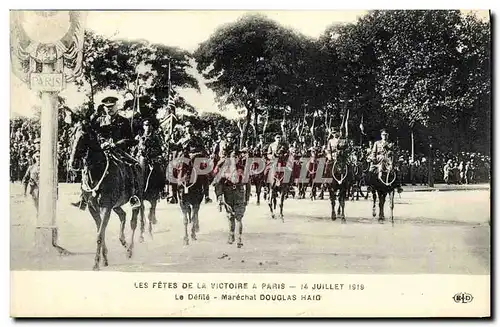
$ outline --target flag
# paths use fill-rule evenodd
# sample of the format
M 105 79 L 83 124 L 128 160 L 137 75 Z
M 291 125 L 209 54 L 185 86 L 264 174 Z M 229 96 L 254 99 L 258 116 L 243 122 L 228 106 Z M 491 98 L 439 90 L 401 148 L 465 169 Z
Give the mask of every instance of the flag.
M 365 135 L 364 131 L 363 118 L 364 118 L 362 114 L 362 116 L 361 121 L 359 127 L 361 131 L 362 134 Z
M 168 92 L 167 109 L 170 110 L 175 110 L 175 103 L 177 99 L 177 94 L 174 90 L 170 84 L 169 92 Z

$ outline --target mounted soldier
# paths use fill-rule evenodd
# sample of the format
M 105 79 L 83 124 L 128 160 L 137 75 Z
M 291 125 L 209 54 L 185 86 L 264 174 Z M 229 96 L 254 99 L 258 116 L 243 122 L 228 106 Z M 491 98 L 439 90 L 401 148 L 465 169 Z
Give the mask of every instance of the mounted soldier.
M 331 127 L 330 134 L 331 132 L 332 137 L 328 140 L 327 145 L 325 150 L 326 154 L 328 160 L 335 160 L 337 156 L 338 144 L 339 144 L 340 134 L 338 129 L 334 127 Z
M 142 123 L 142 134 L 135 136 L 138 143 L 136 151 L 136 156 L 140 164 L 144 178 L 145 178 L 144 183 L 144 200 L 151 202 L 149 217 L 153 224 L 156 223 L 156 206 L 164 190 L 166 182 L 165 167 L 165 161 L 162 148 L 163 141 L 162 137 L 157 128 L 154 119 L 145 118 Z
M 234 137 L 233 133 L 229 132 L 226 136 L 219 144 L 216 155 L 218 159 L 218 161 L 216 165 L 218 166 L 223 163 L 225 159 L 230 157 L 231 153 L 232 153 L 237 150 L 237 142 L 235 138 Z
M 288 144 L 286 142 L 282 140 L 282 136 L 280 134 L 276 134 L 275 137 L 275 141 L 268 146 L 267 155 L 269 160 L 275 159 L 275 158 L 279 157 L 288 152 L 289 148 Z
M 140 201 L 137 195 L 140 181 L 138 179 L 140 167 L 139 163 L 130 153 L 133 146 L 137 144 L 137 140 L 134 139 L 133 132 L 129 120 L 119 114 L 119 104 L 122 97 L 115 91 L 111 90 L 104 93 L 96 112 L 90 117 L 90 127 L 97 132 L 100 143 L 103 150 L 108 151 L 118 160 L 124 162 L 131 172 L 132 179 L 129 186 L 131 187 L 133 196 L 129 200 L 129 204 L 134 208 L 140 206 Z M 82 194 L 79 202 L 71 204 L 81 209 L 85 210 L 86 206 L 86 202 Z
M 182 138 L 178 141 L 173 144 L 173 148 L 178 150 L 177 153 L 177 158 L 182 157 L 193 159 L 199 157 L 207 156 L 208 153 L 201 138 L 195 134 L 191 122 L 186 121 L 184 125 L 184 134 Z M 200 176 L 200 178 L 203 178 L 204 186 L 203 190 L 205 199 L 205 203 L 211 203 L 212 201 L 209 196 L 209 190 L 210 182 L 208 176 Z M 172 185 L 174 195 L 175 193 L 176 195 L 177 187 L 176 184 Z
M 137 156 L 141 166 L 144 170 L 146 162 L 158 162 L 161 158 L 163 154 L 162 147 L 162 140 L 156 129 L 154 124 L 152 123 L 151 119 L 143 119 L 143 134 L 137 135 L 135 139 L 138 141 L 137 150 Z
M 383 170 L 383 165 L 389 153 L 393 148 L 393 144 L 388 141 L 388 133 L 385 129 L 381 129 L 381 140 L 376 141 L 373 145 L 370 156 L 371 163 L 369 171 L 373 173 L 378 172 L 378 177 L 381 178 Z

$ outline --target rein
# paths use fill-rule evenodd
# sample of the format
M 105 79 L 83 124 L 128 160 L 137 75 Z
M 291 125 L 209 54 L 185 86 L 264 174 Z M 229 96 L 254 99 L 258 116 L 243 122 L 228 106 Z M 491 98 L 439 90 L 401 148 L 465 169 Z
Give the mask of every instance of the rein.
M 153 166 L 149 164 L 150 171 L 147 178 L 146 182 L 146 186 L 145 187 L 144 192 L 146 192 L 149 185 L 150 178 L 153 170 L 154 168 Z
M 343 175 L 341 175 L 341 179 L 340 180 L 338 179 L 337 178 L 335 174 L 335 167 L 337 163 L 337 160 L 335 160 L 332 169 L 332 175 L 335 180 L 339 185 L 343 183 L 348 174 L 348 167 L 346 164 L 345 169 L 345 174 Z
M 109 166 L 109 158 L 105 151 L 104 153 L 106 160 L 106 166 L 104 171 L 100 179 L 94 188 L 90 188 L 86 179 L 83 179 L 82 183 L 82 187 L 83 191 L 91 193 L 93 197 L 95 197 L 104 179 L 108 172 Z M 90 174 L 86 168 L 85 167 L 85 171 L 89 174 L 90 180 L 91 178 Z
M 188 194 L 189 192 L 189 188 L 190 188 L 196 184 L 197 179 L 196 170 L 191 168 L 192 174 L 195 174 L 195 178 L 194 182 L 190 185 L 188 187 L 188 183 L 190 182 L 182 181 L 179 184 L 184 187 L 184 194 Z M 182 167 L 180 171 L 180 176 L 183 177 L 185 177 L 181 174 L 183 173 Z

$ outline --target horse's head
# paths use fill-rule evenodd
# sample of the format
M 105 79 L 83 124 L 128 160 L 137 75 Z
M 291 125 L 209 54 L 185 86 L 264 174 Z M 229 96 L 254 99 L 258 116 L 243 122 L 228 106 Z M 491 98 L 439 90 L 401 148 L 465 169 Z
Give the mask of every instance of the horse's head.
M 74 128 L 71 137 L 70 157 L 69 162 L 69 168 L 75 170 L 79 169 L 80 165 L 83 160 L 87 158 L 89 153 L 95 151 L 100 151 L 100 147 L 98 143 L 96 135 L 87 124 L 82 123 L 78 123 Z

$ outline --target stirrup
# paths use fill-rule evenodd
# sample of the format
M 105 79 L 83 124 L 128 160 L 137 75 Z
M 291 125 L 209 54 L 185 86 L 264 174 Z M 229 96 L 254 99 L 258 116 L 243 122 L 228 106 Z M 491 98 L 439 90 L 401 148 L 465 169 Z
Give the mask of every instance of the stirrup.
M 135 196 L 132 196 L 129 200 L 129 204 L 131 205 L 132 209 L 140 207 L 140 201 L 138 197 L 134 195 Z

